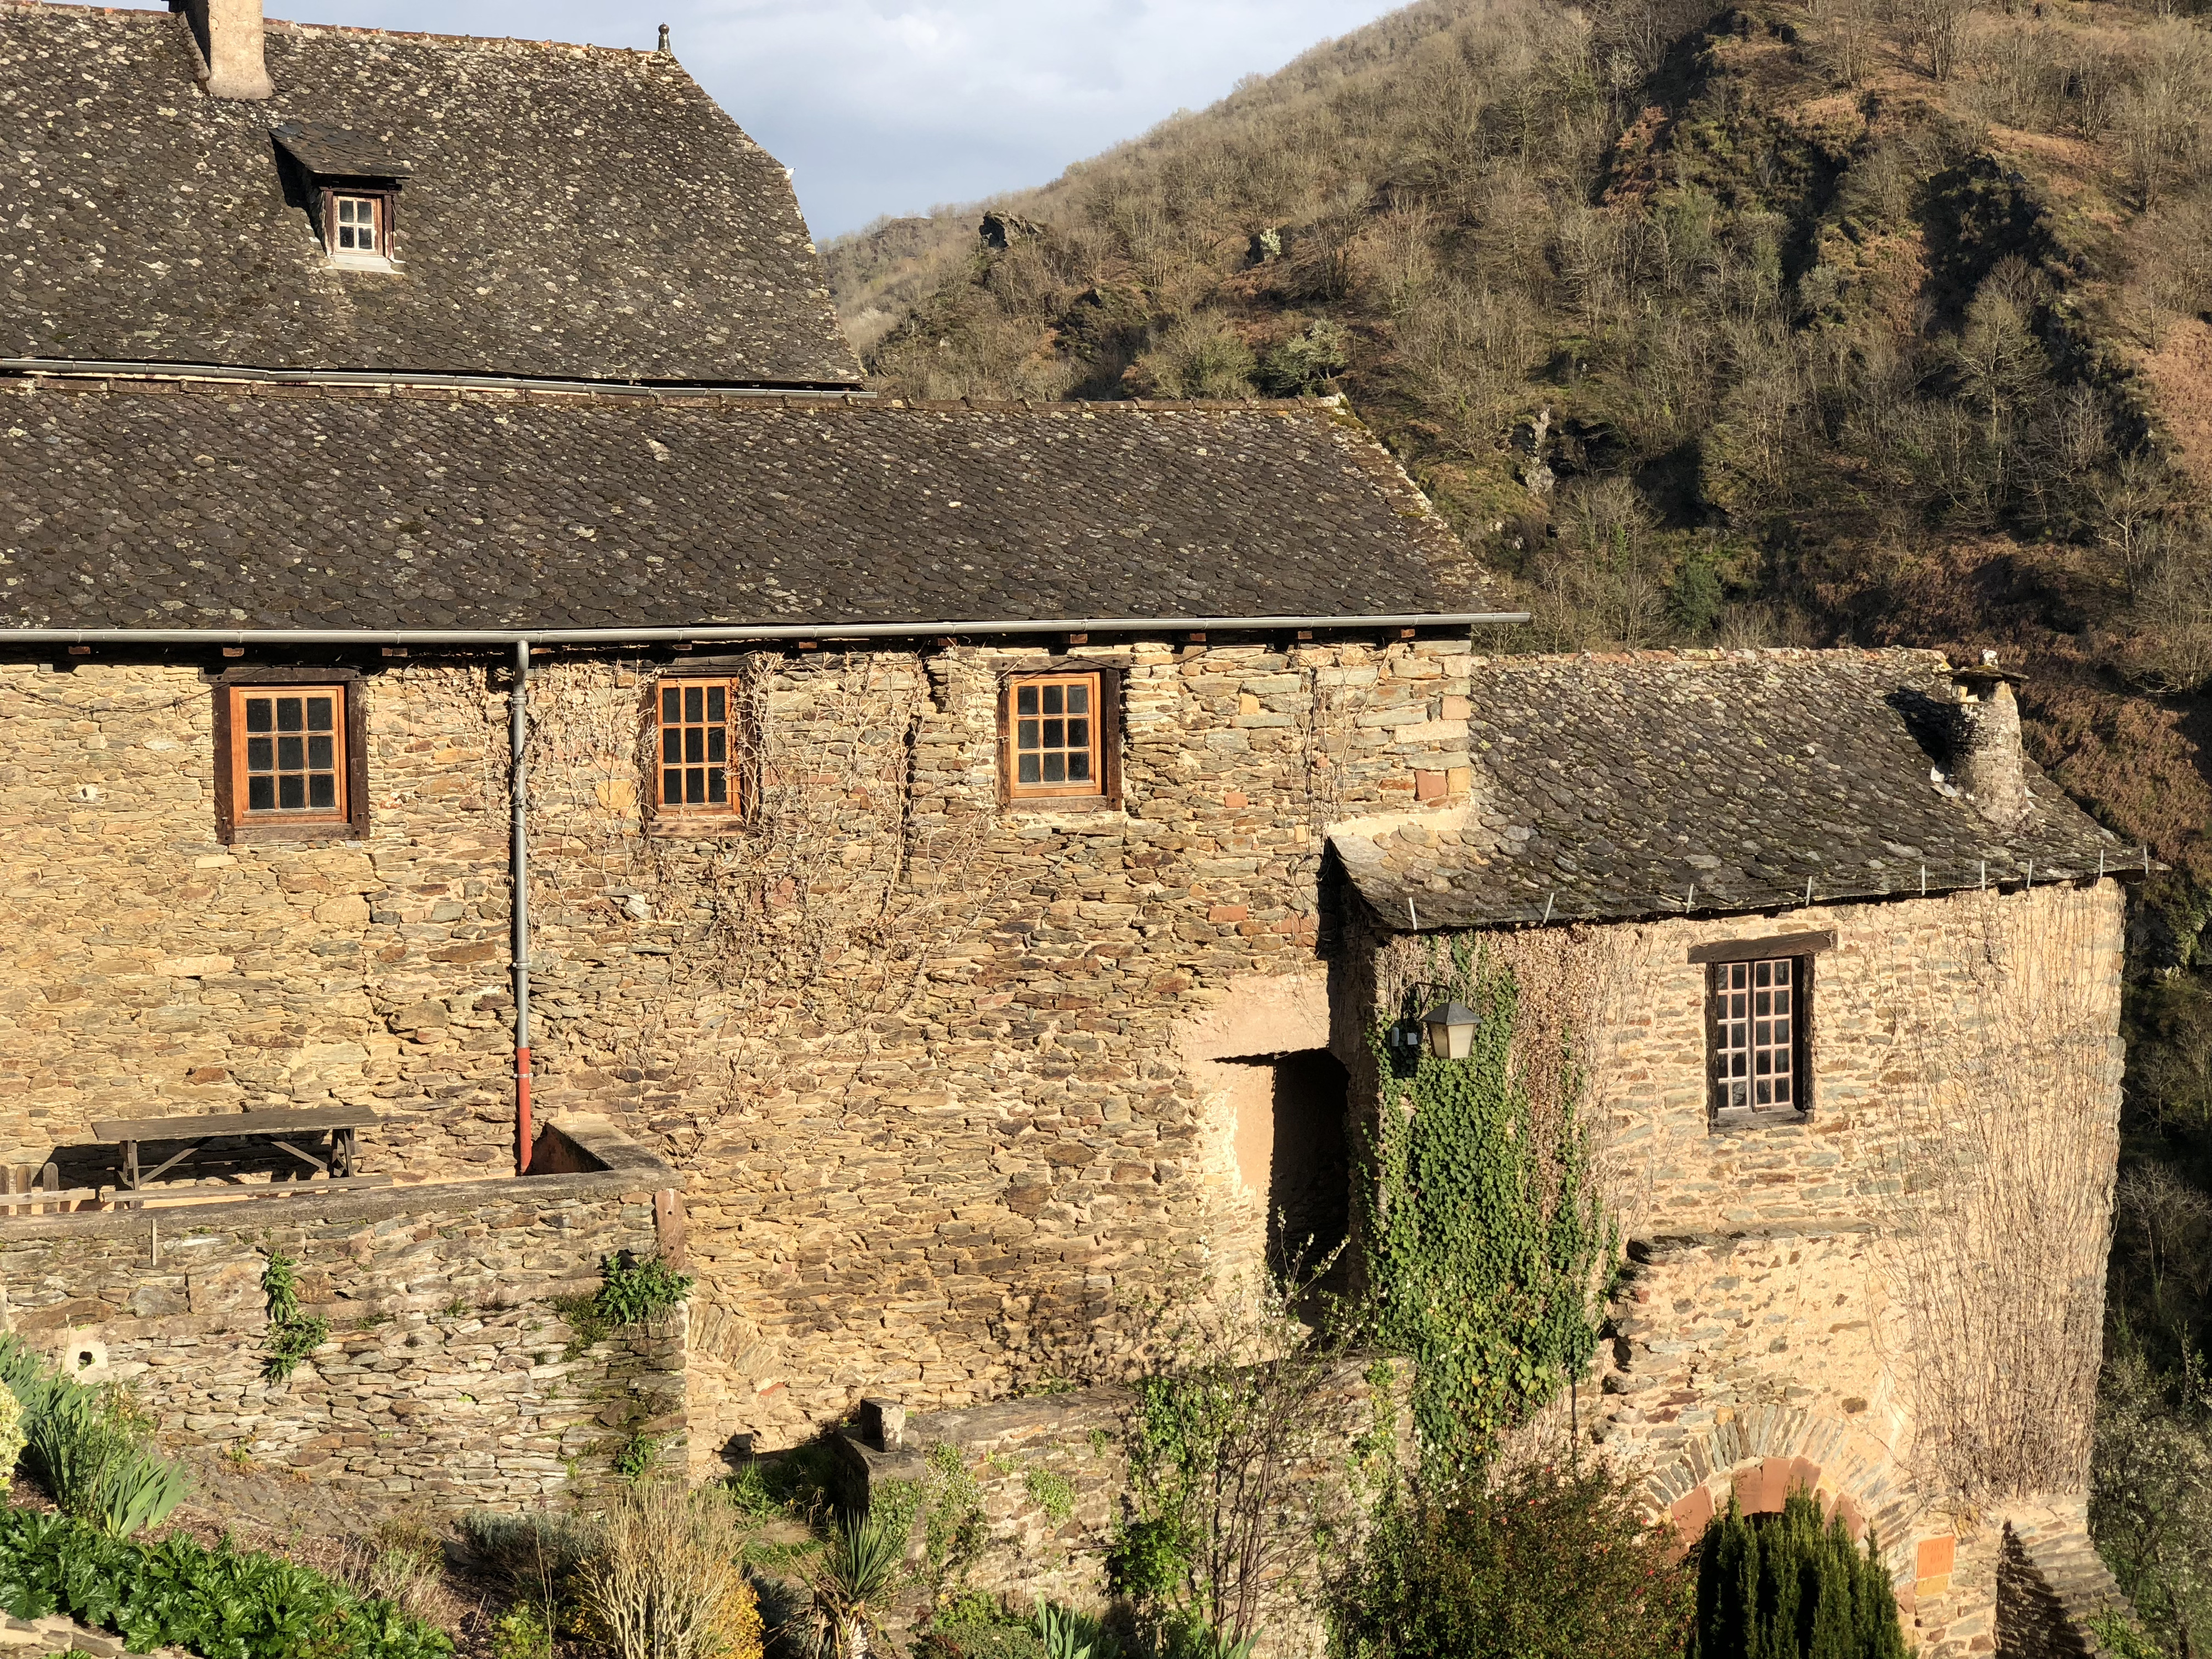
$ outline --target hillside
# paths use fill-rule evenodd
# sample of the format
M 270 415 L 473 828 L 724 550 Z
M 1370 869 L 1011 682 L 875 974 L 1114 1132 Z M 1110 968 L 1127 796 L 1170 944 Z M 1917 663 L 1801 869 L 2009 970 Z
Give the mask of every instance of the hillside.
M 2212 553 L 2200 507 L 2212 474 L 2211 37 L 2195 18 L 2060 0 L 1984 13 L 1955 0 L 1825 0 L 1668 15 L 1662 0 L 1588 14 L 1528 0 L 1425 0 L 1033 190 L 996 199 L 1007 246 L 985 247 L 972 215 L 886 222 L 830 247 L 839 305 L 879 389 L 908 398 L 1291 395 L 1340 389 L 1537 615 L 1528 646 L 1860 640 L 2002 647 L 2027 666 L 2039 757 L 2079 799 L 2188 878 L 2164 907 L 2163 963 L 2186 960 L 2212 871 L 2200 688 L 2212 671 Z
M 2048 0 L 1978 9 L 1963 0 L 1753 0 L 1717 15 L 1677 0 L 1613 0 L 1589 12 L 1533 0 L 1425 0 L 1037 187 L 997 198 L 987 240 L 972 214 L 884 222 L 829 249 L 838 303 L 878 390 L 907 398 L 1293 396 L 1340 390 L 1535 615 L 1521 648 L 1858 641 L 1998 648 L 2029 677 L 2022 695 L 2037 757 L 2092 812 L 2173 868 L 2148 884 L 2132 945 L 2130 1158 L 2185 1174 L 2190 1225 L 2210 1233 L 2212 1000 L 2195 958 L 2211 904 L 2212 530 L 2212 32 L 2186 9 Z M 2204 1337 L 2202 1303 L 2136 1306 L 2138 1249 L 2124 1232 L 2112 1266 L 2123 1324 L 2170 1359 Z

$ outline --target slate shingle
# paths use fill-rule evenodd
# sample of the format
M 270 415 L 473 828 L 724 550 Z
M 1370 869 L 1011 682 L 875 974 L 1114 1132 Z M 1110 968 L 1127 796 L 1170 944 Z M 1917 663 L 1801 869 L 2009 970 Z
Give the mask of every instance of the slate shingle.
M 52 380 L 0 384 L 0 626 L 555 628 L 1474 612 L 1495 608 L 1483 574 L 1366 429 L 1318 403 L 1142 408 L 1128 404 L 928 408 L 816 400 L 432 392 L 361 388 Z
M 810 386 L 858 384 L 858 368 L 835 322 L 824 274 L 782 168 L 720 111 L 673 58 L 641 52 L 271 23 L 265 52 L 276 96 L 262 103 L 210 100 L 194 82 L 197 52 L 183 16 L 0 0 L 0 356 L 538 377 Z M 301 191 L 289 203 L 271 128 L 295 122 L 344 132 L 358 154 L 397 158 L 409 169 L 398 213 L 403 275 L 333 268 L 324 256 Z
M 1945 890 L 2040 876 L 2080 875 L 2132 862 L 2137 854 L 2095 825 L 2033 765 L 2025 767 L 2035 810 L 2017 830 L 2002 830 L 1929 775 L 1949 769 L 1951 756 L 1914 734 L 1936 729 L 1936 709 L 1950 694 L 1951 672 L 1939 652 L 1896 649 L 1492 659 L 1475 662 L 1470 688 L 1473 787 L 1468 813 L 1375 834 L 1339 832 L 1331 840 L 1354 887 L 1384 926 L 1482 927 L 1519 922 L 1770 909 L 1817 900 Z

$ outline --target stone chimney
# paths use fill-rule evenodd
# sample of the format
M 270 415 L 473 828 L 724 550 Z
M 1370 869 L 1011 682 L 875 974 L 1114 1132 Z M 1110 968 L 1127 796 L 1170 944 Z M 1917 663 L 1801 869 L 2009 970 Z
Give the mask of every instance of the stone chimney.
M 2032 811 L 2033 802 L 2026 785 L 2019 709 L 2012 687 L 2017 678 L 1996 666 L 1995 652 L 1984 652 L 1982 664 L 1954 671 L 1954 682 L 1957 702 L 1953 744 L 1954 769 L 1950 782 L 1967 796 L 1984 817 L 2003 828 L 2016 828 Z
M 256 100 L 271 97 L 274 90 L 264 64 L 263 0 L 170 0 L 171 8 L 185 12 L 208 70 L 204 88 L 210 97 L 236 100 Z

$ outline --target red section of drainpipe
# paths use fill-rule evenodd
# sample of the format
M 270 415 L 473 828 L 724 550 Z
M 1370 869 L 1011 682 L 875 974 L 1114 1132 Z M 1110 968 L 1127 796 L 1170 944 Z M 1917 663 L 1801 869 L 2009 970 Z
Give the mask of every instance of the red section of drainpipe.
M 518 1174 L 528 1174 L 534 1136 L 531 1094 L 531 1051 L 526 1046 L 516 1049 L 517 1073 L 517 1157 Z

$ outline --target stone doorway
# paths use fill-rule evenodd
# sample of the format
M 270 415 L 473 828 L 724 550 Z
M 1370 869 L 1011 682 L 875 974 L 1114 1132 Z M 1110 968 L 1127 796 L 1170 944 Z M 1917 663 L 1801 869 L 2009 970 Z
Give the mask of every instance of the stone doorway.
M 1240 1173 L 1249 1190 L 1265 1205 L 1267 1261 L 1271 1269 L 1280 1272 L 1296 1257 L 1310 1264 L 1344 1243 L 1349 1227 L 1349 1149 L 1346 1133 L 1348 1076 L 1343 1066 L 1325 1049 L 1310 1049 L 1245 1060 L 1251 1072 L 1237 1093 L 1236 1153 Z

